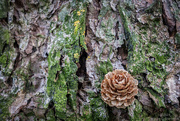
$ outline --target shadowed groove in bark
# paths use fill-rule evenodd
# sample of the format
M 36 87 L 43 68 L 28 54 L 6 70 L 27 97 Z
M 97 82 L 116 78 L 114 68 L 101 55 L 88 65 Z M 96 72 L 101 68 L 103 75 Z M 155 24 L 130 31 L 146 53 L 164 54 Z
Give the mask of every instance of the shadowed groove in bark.
M 170 36 L 175 36 L 176 32 L 177 32 L 176 29 L 176 21 L 174 15 L 171 11 L 170 5 L 171 7 L 171 5 L 169 0 L 165 0 L 162 4 L 162 16 L 164 25 L 167 25 L 168 27 L 168 29 Z
M 11 77 L 18 66 L 18 64 L 20 61 L 20 57 L 19 46 L 16 40 L 15 39 L 14 46 L 15 50 L 16 48 L 17 54 L 16 58 L 14 62 L 13 69 L 10 74 L 7 80 L 5 81 L 10 85 L 8 86 L 12 86 L 13 82 L 13 78 Z
M 127 48 L 125 44 L 125 40 L 124 43 L 121 47 L 118 47 L 117 55 L 118 55 L 122 58 L 120 60 L 122 63 L 122 65 L 126 71 L 127 67 L 126 68 L 127 64 L 127 60 L 128 52 Z
M 79 64 L 80 68 L 79 66 L 78 69 L 76 73 L 77 76 L 80 77 L 84 77 L 86 74 L 86 62 L 87 54 L 85 50 L 84 49 L 81 51 L 81 55 L 79 59 Z

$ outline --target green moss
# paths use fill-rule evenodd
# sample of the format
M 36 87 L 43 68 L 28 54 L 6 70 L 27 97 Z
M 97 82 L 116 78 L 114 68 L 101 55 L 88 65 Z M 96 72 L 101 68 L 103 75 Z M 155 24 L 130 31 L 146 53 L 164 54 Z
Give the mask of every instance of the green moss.
M 82 49 L 87 49 L 87 48 L 84 41 L 85 33 L 85 29 L 86 7 L 86 3 L 79 2 L 75 1 L 77 2 L 67 3 L 68 4 L 62 6 L 60 9 L 61 10 L 58 15 L 58 18 L 61 23 L 61 24 L 58 28 L 54 28 L 52 27 L 59 23 L 57 23 L 53 22 L 51 25 L 53 33 L 55 33 L 55 37 L 52 49 L 51 50 L 48 57 L 48 69 L 49 67 L 48 74 L 47 91 L 49 95 L 53 100 L 55 104 L 56 115 L 59 119 L 68 120 L 75 120 L 77 119 L 76 112 L 76 97 L 78 86 L 78 78 L 76 74 L 77 68 L 78 70 L 76 63 L 80 62 L 79 61 L 80 53 Z M 73 11 L 70 9 L 74 8 Z
M 150 61 L 146 61 L 145 64 L 147 70 L 149 71 L 153 71 L 153 66 Z
M 83 106 L 83 111 L 82 111 L 83 113 L 84 114 L 77 119 L 83 121 L 85 120 L 88 121 L 92 121 L 93 120 L 92 115 L 91 108 L 89 104 Z
M 58 89 L 56 89 L 56 91 L 54 95 L 55 107 L 57 114 L 55 115 L 61 119 L 64 119 L 65 121 L 66 117 L 66 108 L 67 98 L 66 97 L 67 93 L 67 89 L 65 88 L 64 87 L 64 92 L 62 88 Z
M 52 110 L 48 111 L 48 113 L 46 115 L 46 119 L 49 121 L 55 121 L 56 120 L 54 114 L 53 110 Z
M 4 55 L 0 56 L 0 64 L 1 64 L 3 68 L 5 68 L 7 63 L 8 57 L 7 55 L 3 54 Z
M 127 16 L 128 11 L 122 7 L 119 7 L 119 12 L 121 16 L 123 23 L 125 34 L 126 40 L 128 44 L 127 46 L 128 48 L 128 68 L 127 68 L 130 73 L 135 76 L 138 77 L 142 76 L 142 72 L 147 74 L 147 79 L 150 83 L 150 87 L 155 91 L 156 91 L 157 95 L 161 94 L 162 98 L 163 98 L 166 93 L 163 88 L 166 87 L 165 80 L 167 74 L 166 70 L 165 65 L 167 65 L 171 62 L 167 59 L 170 59 L 173 54 L 174 53 L 170 54 L 168 44 L 158 39 L 159 37 L 157 26 L 158 25 L 160 25 L 160 17 L 153 17 L 152 15 L 148 15 L 147 18 L 147 23 L 149 24 L 140 24 L 139 22 L 138 26 L 134 26 L 135 30 L 135 31 L 129 28 L 133 28 L 131 24 L 131 18 Z M 164 101 L 163 99 L 159 99 L 159 103 L 156 103 L 158 106 L 163 107 Z M 155 3 L 154 5 L 158 7 L 159 10 L 162 7 L 158 4 L 160 3 Z M 150 32 L 152 36 L 149 37 L 148 33 Z M 162 11 L 154 10 L 157 12 L 161 12 Z M 143 83 L 143 79 L 142 77 L 141 83 Z M 141 84 L 141 88 L 143 88 L 143 84 Z
M 106 105 L 100 97 L 100 94 L 95 94 L 95 92 L 91 90 L 87 90 L 87 92 L 89 96 L 88 95 L 90 103 L 89 105 L 89 103 L 85 104 L 84 105 L 82 109 L 82 114 L 83 112 L 82 116 L 78 117 L 78 120 L 85 121 L 83 120 L 90 121 L 107 121 L 109 117 L 107 110 Z
M 6 120 L 10 115 L 8 108 L 9 110 L 9 107 L 14 100 L 13 100 L 12 96 L 9 95 L 8 98 L 4 97 L 0 95 L 0 116 L 1 120 Z
M 0 27 L 0 56 L 1 54 L 3 49 L 6 44 L 9 44 L 9 36 L 10 38 L 9 32 L 5 27 L 4 29 L 1 25 Z
M 10 42 L 10 37 L 9 30 L 5 27 L 1 25 L 0 26 L 0 66 L 1 76 L 7 76 L 7 77 L 11 74 L 12 68 L 10 68 L 10 64 L 12 63 L 13 53 L 14 52 L 12 48 L 11 49 L 12 43 L 15 41 L 11 40 Z M 1 120 L 6 120 L 9 116 L 10 114 L 8 108 L 9 110 L 9 107 L 13 101 L 13 99 L 14 95 L 9 92 L 10 91 L 6 92 L 6 95 L 9 95 L 5 97 L 2 95 L 0 95 L 0 116 Z M 8 1 L 1 1 L 0 4 L 0 18 L 2 18 L 7 17 L 7 13 L 8 5 L 7 7 Z M 2 89 L 6 87 L 5 83 L 3 82 L 6 80 L 0 79 L 0 88 Z
M 90 104 L 89 106 L 89 104 L 84 106 L 83 111 L 83 116 L 81 118 L 82 120 L 95 121 L 107 121 L 109 118 L 108 111 L 106 105 L 102 99 L 101 100 L 101 95 L 96 93 L 92 90 L 87 90 L 88 96 L 89 96 Z
M 180 44 L 180 33 L 176 33 L 175 40 L 175 41 L 179 46 Z
M 100 62 L 100 63 L 97 67 L 97 72 L 100 76 L 100 80 L 103 80 L 106 73 L 107 75 L 108 72 L 112 72 L 113 71 L 113 67 L 110 60 L 109 59 L 106 61 Z
M 9 1 L 7 0 L 1 0 L 0 3 L 0 18 L 6 18 L 7 17 L 7 13 L 9 9 Z
M 107 121 L 109 117 L 108 118 L 108 114 L 105 103 L 104 103 L 100 97 L 101 96 L 94 98 L 90 98 L 90 104 L 91 108 L 92 116 L 93 121 Z
M 154 91 L 152 89 L 146 88 L 146 89 L 148 92 L 151 98 L 154 102 L 159 108 L 162 107 L 164 107 L 165 109 L 164 97 L 158 94 Z
M 58 116 L 63 119 L 67 118 L 66 117 L 65 115 L 66 111 L 66 107 L 67 97 L 66 99 L 67 92 L 67 88 L 66 81 L 64 77 L 64 75 L 62 75 L 62 74 L 57 77 L 56 76 L 57 72 L 61 69 L 59 64 L 60 58 L 61 56 L 60 51 L 56 50 L 57 49 L 52 49 L 49 54 L 48 59 L 48 65 L 49 63 L 48 68 L 50 69 L 48 78 L 48 82 L 47 91 L 50 96 L 53 95 L 54 95 L 53 98 L 55 105 L 56 109 L 59 115 Z
M 7 66 L 9 58 L 9 52 L 5 52 L 7 51 L 11 51 L 10 50 L 7 46 L 5 49 L 5 45 L 6 47 L 9 43 L 9 35 L 10 37 L 9 32 L 5 27 L 4 29 L 1 25 L 0 27 L 0 66 L 1 64 L 2 68 L 5 68 Z
M 157 55 L 156 57 L 157 61 L 161 63 L 162 64 L 166 62 L 166 58 L 162 55 Z
M 76 95 L 78 87 L 77 81 L 78 79 L 76 75 L 77 68 L 76 64 L 73 63 L 71 59 L 71 62 L 69 63 L 66 62 L 65 64 L 66 64 L 62 71 L 62 75 L 63 73 L 67 83 L 67 87 L 68 85 L 67 89 L 69 97 L 69 101 L 70 107 L 74 110 L 76 110 Z
M 4 76 L 8 76 L 11 72 L 12 70 L 12 66 L 10 69 L 9 67 L 11 64 L 13 60 L 15 54 L 14 53 L 14 49 L 12 48 L 14 40 L 11 40 L 10 42 L 10 35 L 9 30 L 5 27 L 1 25 L 0 26 L 0 69 L 2 73 Z
M 133 114 L 129 115 L 132 121 L 140 121 L 141 120 L 145 121 L 149 121 L 149 119 L 148 114 L 144 111 L 142 106 L 140 102 L 137 100 L 135 100 L 134 105 L 130 105 L 132 106 L 127 108 L 130 110 L 133 109 L 132 112 L 132 113 Z

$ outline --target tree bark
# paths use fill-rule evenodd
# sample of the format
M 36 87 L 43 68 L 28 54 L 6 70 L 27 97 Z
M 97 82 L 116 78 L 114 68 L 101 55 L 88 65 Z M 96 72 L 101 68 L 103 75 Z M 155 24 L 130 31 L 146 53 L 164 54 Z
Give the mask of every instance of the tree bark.
M 176 0 L 74 0 L 1 0 L 0 3 L 0 119 L 10 121 L 28 120 L 67 121 L 121 121 L 132 120 L 136 121 L 147 120 L 170 120 L 174 121 L 180 119 L 179 101 L 180 97 L 180 20 L 179 12 L 180 2 Z M 128 71 L 134 78 L 138 80 L 138 87 L 139 91 L 133 104 L 124 109 L 120 109 L 107 105 L 101 98 L 101 83 L 107 73 L 116 69 L 123 69 Z

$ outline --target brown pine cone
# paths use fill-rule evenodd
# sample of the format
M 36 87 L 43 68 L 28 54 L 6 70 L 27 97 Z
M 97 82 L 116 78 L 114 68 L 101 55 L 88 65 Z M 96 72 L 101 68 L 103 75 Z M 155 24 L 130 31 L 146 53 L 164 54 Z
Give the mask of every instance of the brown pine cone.
M 134 102 L 134 96 L 138 94 L 138 89 L 137 84 L 138 86 L 138 81 L 131 76 L 127 71 L 121 69 L 117 69 L 112 72 L 110 72 L 106 74 L 104 79 L 101 84 L 101 94 L 102 100 L 110 106 L 112 107 L 114 106 L 118 108 L 124 108 L 130 105 Z

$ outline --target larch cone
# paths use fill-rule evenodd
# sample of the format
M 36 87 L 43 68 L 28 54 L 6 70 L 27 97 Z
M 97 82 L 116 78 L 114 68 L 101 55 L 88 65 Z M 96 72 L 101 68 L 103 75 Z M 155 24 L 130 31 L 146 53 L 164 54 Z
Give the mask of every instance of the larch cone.
M 138 94 L 138 89 L 137 84 L 138 86 L 138 81 L 131 76 L 128 72 L 122 69 L 117 69 L 112 72 L 110 72 L 106 74 L 104 79 L 101 84 L 101 94 L 102 100 L 110 106 L 112 107 L 114 106 L 118 108 L 125 108 L 133 103 L 135 99 L 134 96 Z

